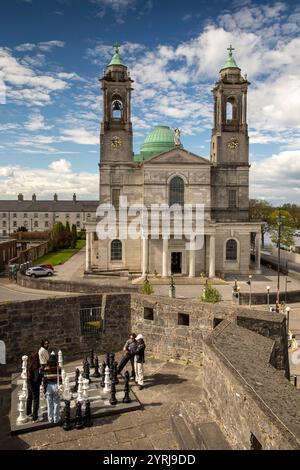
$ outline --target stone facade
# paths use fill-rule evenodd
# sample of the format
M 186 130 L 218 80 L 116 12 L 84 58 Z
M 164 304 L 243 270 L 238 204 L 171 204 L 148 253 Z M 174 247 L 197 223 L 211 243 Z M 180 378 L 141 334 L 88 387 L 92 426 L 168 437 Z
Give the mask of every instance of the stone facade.
M 117 210 L 120 196 L 127 199 L 127 205 L 138 204 L 149 210 L 152 204 L 171 204 L 171 187 L 175 180 L 180 181 L 182 186 L 182 204 L 204 204 L 204 228 L 203 247 L 188 251 L 186 246 L 190 233 L 180 239 L 176 239 L 172 225 L 169 240 L 164 240 L 160 223 L 158 236 L 154 238 L 148 222 L 148 234 L 142 234 L 136 239 L 123 238 L 118 230 L 106 240 L 99 240 L 96 234 L 97 222 L 103 221 L 103 215 L 87 223 L 86 271 L 124 271 L 143 274 L 155 272 L 165 278 L 172 273 L 193 277 L 203 272 L 210 277 L 232 273 L 246 274 L 260 272 L 260 223 L 249 222 L 249 158 L 247 116 L 247 95 L 248 81 L 242 77 L 240 69 L 236 66 L 225 64 L 220 73 L 220 78 L 213 91 L 215 101 L 210 160 L 186 151 L 176 140 L 174 132 L 166 126 L 158 126 L 147 138 L 141 148 L 141 155 L 134 155 L 132 149 L 131 101 L 132 82 L 128 68 L 123 64 L 117 52 L 118 62 L 111 61 L 101 79 L 103 94 L 103 116 L 100 139 L 100 203 L 112 204 Z M 129 226 L 135 216 L 128 216 L 127 222 L 121 222 L 117 211 L 117 222 Z M 116 256 L 112 247 L 113 240 L 121 246 Z M 251 262 L 250 255 L 251 249 L 255 257 L 255 263 Z M 192 225 L 195 229 L 195 213 L 192 214 Z

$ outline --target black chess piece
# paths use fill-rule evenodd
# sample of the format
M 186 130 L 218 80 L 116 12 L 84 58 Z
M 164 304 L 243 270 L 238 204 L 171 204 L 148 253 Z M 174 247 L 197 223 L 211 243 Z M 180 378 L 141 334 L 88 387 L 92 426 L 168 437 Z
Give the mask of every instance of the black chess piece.
M 94 365 L 95 369 L 93 375 L 92 373 L 92 377 L 99 378 L 101 376 L 99 370 L 99 363 L 97 355 L 95 358 L 95 363 Z
M 82 414 L 81 403 L 78 401 L 76 405 L 76 409 L 75 424 L 75 428 L 77 429 L 81 429 L 85 426 L 83 426 Z
M 132 400 L 131 399 L 129 393 L 129 379 L 130 381 L 129 373 L 127 370 L 125 373 L 125 377 L 124 394 L 123 403 L 131 403 Z
M 106 356 L 106 362 L 105 360 L 106 366 L 108 366 L 109 368 L 110 364 L 110 353 L 107 353 Z
M 66 431 L 71 430 L 72 428 L 70 416 L 71 416 L 70 409 L 70 400 L 65 400 L 65 407 L 64 414 L 63 429 Z
M 88 399 L 85 403 L 85 409 L 84 422 L 84 426 L 87 427 L 91 427 L 93 424 L 91 418 L 91 413 L 90 402 Z
M 116 395 L 116 389 L 114 380 L 112 380 L 111 385 L 111 391 L 110 404 L 112 405 L 116 405 L 118 401 L 117 402 Z
M 106 365 L 105 361 L 103 361 L 102 366 L 102 370 L 103 372 L 101 378 L 100 386 L 103 388 L 105 387 L 105 381 L 104 383 L 105 375 L 105 369 Z
M 78 389 L 78 381 L 80 373 L 80 370 L 77 368 L 76 367 L 75 374 L 75 384 L 73 388 L 73 392 L 77 393 Z
M 111 352 L 113 353 L 110 353 L 110 364 L 114 364 L 115 358 L 115 353 Z
M 90 368 L 94 368 L 95 367 L 94 356 L 94 351 L 92 348 L 90 356 Z
M 117 386 L 119 384 L 118 373 L 117 374 L 118 367 L 118 363 L 116 360 L 114 363 L 114 381 Z
M 89 381 L 89 383 L 91 383 L 90 374 L 90 365 L 87 359 L 87 357 L 84 363 L 83 372 L 83 378 L 88 379 Z

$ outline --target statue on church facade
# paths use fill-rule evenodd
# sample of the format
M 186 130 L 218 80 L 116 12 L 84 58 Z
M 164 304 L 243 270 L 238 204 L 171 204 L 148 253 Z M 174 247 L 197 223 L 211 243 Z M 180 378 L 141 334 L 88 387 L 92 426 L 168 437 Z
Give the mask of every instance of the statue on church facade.
M 179 146 L 181 145 L 180 136 L 180 130 L 181 129 L 177 128 L 175 129 L 174 130 L 174 140 L 175 146 Z

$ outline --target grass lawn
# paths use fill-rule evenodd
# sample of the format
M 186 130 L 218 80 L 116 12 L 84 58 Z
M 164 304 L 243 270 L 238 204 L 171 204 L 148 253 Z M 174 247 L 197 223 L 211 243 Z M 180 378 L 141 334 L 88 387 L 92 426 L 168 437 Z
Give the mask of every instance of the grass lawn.
M 76 248 L 72 248 L 62 249 L 55 252 L 50 252 L 42 257 L 36 260 L 33 264 L 35 265 L 46 264 L 59 265 L 64 263 L 82 248 L 85 246 L 86 241 L 84 240 L 77 240 Z

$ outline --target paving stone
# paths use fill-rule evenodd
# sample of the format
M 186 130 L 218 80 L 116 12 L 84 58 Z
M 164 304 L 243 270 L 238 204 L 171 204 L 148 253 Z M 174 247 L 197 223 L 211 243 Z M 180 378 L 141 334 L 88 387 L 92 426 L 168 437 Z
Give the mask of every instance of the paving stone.
M 154 450 L 154 448 L 150 439 L 146 437 L 147 438 L 137 439 L 133 441 L 132 440 L 131 446 L 132 444 L 132 449 L 137 450 Z
M 178 446 L 172 433 L 168 432 L 169 433 L 158 433 L 154 435 L 151 435 L 149 438 L 155 450 L 174 450 L 178 449 Z
M 133 428 L 128 428 L 120 431 L 116 431 L 115 434 L 117 438 L 118 442 L 122 443 L 123 442 L 132 441 L 133 439 L 137 439 L 146 437 L 145 433 L 144 433 L 140 427 L 137 427 Z

